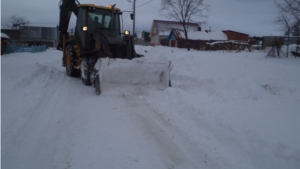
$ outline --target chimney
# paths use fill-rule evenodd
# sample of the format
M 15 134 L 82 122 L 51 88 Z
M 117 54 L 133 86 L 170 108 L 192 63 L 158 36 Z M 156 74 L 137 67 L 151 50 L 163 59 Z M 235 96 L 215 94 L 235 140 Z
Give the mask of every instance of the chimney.
M 201 27 L 199 25 L 198 30 L 199 31 L 201 31 Z
M 205 30 L 206 33 L 211 32 L 211 30 Z

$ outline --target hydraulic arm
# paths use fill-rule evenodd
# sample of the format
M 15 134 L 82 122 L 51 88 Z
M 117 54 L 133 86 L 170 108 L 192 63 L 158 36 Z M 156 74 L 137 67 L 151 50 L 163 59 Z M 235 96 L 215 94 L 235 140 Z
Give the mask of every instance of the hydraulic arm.
M 78 10 L 78 5 L 80 5 L 81 4 L 77 1 L 79 0 L 61 0 L 60 3 L 60 12 L 59 29 L 60 33 L 59 38 L 59 42 L 57 48 L 58 49 L 62 50 L 63 43 L 62 41 L 63 35 L 66 35 L 67 33 L 68 28 L 70 20 L 70 19 L 72 12 L 74 13 L 77 18 Z

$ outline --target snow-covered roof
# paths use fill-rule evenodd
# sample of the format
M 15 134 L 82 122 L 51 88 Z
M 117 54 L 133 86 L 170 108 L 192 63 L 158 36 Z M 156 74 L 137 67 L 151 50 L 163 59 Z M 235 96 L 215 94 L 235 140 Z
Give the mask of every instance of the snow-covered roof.
M 161 36 L 168 36 L 170 33 L 170 31 L 165 31 L 157 33 Z
M 140 32 L 139 31 L 135 32 L 136 34 L 136 38 L 137 38 L 141 39 L 142 37 L 142 33 L 144 32 Z
M 189 31 L 188 34 L 188 39 L 193 40 L 210 40 L 210 39 L 207 33 L 206 32 L 196 31 Z M 179 29 L 173 29 L 173 31 L 175 35 L 175 37 L 179 39 L 183 39 L 185 38 L 184 31 Z
M 221 41 L 207 42 L 205 43 L 209 45 L 221 44 L 226 43 L 239 44 L 244 45 L 248 45 L 248 43 L 231 40 L 226 41 L 228 40 L 225 41 L 223 40 Z
M 188 34 L 188 38 L 192 40 L 210 40 L 210 38 L 206 32 L 198 31 L 189 31 Z M 183 36 L 184 38 L 184 32 L 181 32 L 181 33 Z
M 24 26 L 33 27 L 41 27 L 54 28 L 56 27 L 56 25 L 52 25 L 40 24 L 28 24 Z
M 9 36 L 4 33 L 1 33 L 1 38 L 4 38 L 9 39 Z
M 215 31 L 211 32 L 208 32 L 208 34 L 211 40 L 222 40 L 220 41 L 224 40 L 228 40 L 228 38 L 226 34 L 224 32 L 220 31 Z
M 179 22 L 171 21 L 155 20 L 153 22 L 156 27 L 157 31 L 159 35 L 169 35 L 170 31 L 173 29 L 183 29 L 183 27 L 181 23 Z M 187 23 L 188 27 L 188 30 L 191 31 L 197 31 L 198 29 L 198 24 L 196 23 Z
M 190 39 L 197 40 L 195 39 L 200 40 L 210 40 L 211 39 L 209 35 L 205 32 L 200 31 L 197 31 L 193 32 L 188 32 L 188 36 Z
M 205 41 L 214 40 L 218 40 L 223 41 L 228 40 L 227 35 L 221 31 L 213 32 L 207 32 L 209 33 L 202 31 L 189 31 L 188 34 L 188 39 L 193 40 L 201 40 Z M 175 33 L 176 38 L 180 39 L 184 39 L 185 38 L 184 31 L 179 29 L 173 29 L 174 35 Z

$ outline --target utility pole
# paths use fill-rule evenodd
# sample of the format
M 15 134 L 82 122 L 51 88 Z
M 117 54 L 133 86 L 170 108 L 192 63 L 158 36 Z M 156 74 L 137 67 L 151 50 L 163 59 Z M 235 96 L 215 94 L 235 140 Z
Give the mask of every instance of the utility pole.
M 133 39 L 135 35 L 135 17 L 136 19 L 135 10 L 135 4 L 136 0 L 133 0 Z M 134 44 L 134 43 L 133 42 L 133 44 Z
M 133 15 L 132 13 L 133 17 L 131 18 L 133 21 L 133 32 L 132 35 L 133 33 L 133 38 L 134 38 L 135 32 L 135 17 L 136 19 L 135 14 L 135 4 L 136 0 L 133 0 Z M 131 0 L 126 0 L 129 2 L 131 2 Z M 133 47 L 134 45 L 134 39 L 133 40 Z

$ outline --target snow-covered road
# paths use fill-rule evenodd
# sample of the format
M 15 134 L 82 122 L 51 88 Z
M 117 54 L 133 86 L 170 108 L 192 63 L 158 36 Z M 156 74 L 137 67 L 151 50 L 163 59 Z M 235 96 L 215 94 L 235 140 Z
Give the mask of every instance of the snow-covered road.
M 283 168 L 298 169 L 300 165 L 300 73 L 300 60 L 295 58 L 283 59 L 264 58 L 265 54 L 261 52 L 245 53 L 202 52 L 160 47 L 147 47 L 137 46 L 137 52 L 145 54 L 147 59 L 156 59 L 161 57 L 166 60 L 172 60 L 174 67 L 172 78 L 173 87 L 162 90 L 144 85 L 121 85 L 115 84 L 105 88 L 100 96 L 95 95 L 92 87 L 83 85 L 80 79 L 67 77 L 64 69 L 61 65 L 61 52 L 51 49 L 43 53 L 17 53 L 2 56 L 1 61 L 1 152 L 3 169 L 14 169 L 18 168 L 31 169 L 49 168 L 58 169 L 106 168 L 113 169 L 126 168 L 135 169 L 171 169 L 176 168 L 239 169 L 275 169 Z

